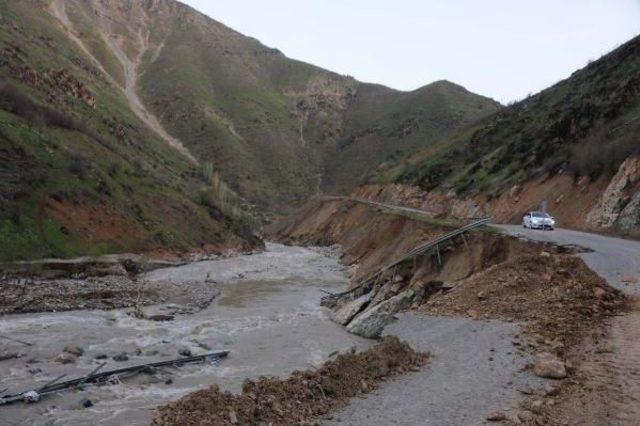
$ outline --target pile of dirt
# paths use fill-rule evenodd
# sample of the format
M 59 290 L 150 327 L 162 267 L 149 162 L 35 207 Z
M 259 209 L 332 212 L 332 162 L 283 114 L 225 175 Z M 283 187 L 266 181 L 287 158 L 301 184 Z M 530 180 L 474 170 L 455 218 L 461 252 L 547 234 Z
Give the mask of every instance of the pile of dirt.
M 491 267 L 460 282 L 450 291 L 432 298 L 419 308 L 426 313 L 438 315 L 464 315 L 476 318 L 494 318 L 525 323 L 525 331 L 536 340 L 534 346 L 542 345 L 551 346 L 555 352 L 562 352 L 562 348 L 579 342 L 585 330 L 591 325 L 620 311 L 626 300 L 622 293 L 608 285 L 605 280 L 589 269 L 581 259 L 570 255 L 553 254 L 544 251 L 537 254 L 523 254 Z
M 252 424 L 289 425 L 303 422 L 314 417 L 324 415 L 332 409 L 344 404 L 347 399 L 372 391 L 384 377 L 416 370 L 427 363 L 428 355 L 414 352 L 407 343 L 402 342 L 395 337 L 385 337 L 373 347 L 361 353 L 342 354 L 327 362 L 317 370 L 295 371 L 288 379 L 262 378 L 245 382 L 241 395 L 235 395 L 228 392 L 221 392 L 217 385 L 205 390 L 198 391 L 158 409 L 151 424 L 156 426 L 179 425 L 183 426 L 207 424 L 224 425 L 247 425 Z

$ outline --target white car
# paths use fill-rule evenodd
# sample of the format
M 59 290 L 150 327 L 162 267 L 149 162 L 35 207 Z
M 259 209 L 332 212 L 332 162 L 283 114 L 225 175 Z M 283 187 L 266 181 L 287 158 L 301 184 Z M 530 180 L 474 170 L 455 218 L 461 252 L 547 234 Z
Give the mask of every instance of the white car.
M 534 211 L 526 214 L 523 218 L 523 227 L 533 229 L 546 229 L 553 230 L 556 224 L 555 219 L 547 213 L 543 212 L 538 212 Z

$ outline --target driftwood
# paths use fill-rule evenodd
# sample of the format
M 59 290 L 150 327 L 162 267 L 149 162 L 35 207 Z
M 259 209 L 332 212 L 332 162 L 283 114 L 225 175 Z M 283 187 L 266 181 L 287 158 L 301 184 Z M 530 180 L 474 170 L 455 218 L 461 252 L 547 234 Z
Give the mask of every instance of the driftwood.
M 156 368 L 167 366 L 173 366 L 177 367 L 187 364 L 199 362 L 216 361 L 226 357 L 229 352 L 225 350 L 197 356 L 186 357 L 177 359 L 152 363 L 144 364 L 107 371 L 99 373 L 98 372 L 104 365 L 103 363 L 91 373 L 76 379 L 63 382 L 57 383 L 64 375 L 60 376 L 41 387 L 35 390 L 31 390 L 12 395 L 0 396 L 0 405 L 5 405 L 21 401 L 28 402 L 38 402 L 42 396 L 49 394 L 82 387 L 86 384 L 100 385 L 119 381 L 119 375 L 126 374 L 129 376 L 152 371 Z

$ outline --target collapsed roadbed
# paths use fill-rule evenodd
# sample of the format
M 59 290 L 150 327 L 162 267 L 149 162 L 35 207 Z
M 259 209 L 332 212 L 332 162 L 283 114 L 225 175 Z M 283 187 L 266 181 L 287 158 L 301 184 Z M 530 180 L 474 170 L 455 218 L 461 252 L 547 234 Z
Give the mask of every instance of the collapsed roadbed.
M 594 333 L 601 335 L 607 321 L 625 310 L 629 303 L 628 298 L 595 273 L 577 255 L 582 249 L 572 244 L 564 246 L 505 235 L 495 229 L 472 232 L 464 239 L 452 240 L 435 251 L 406 256 L 420 246 L 452 231 L 451 219 L 427 214 L 421 215 L 414 209 L 379 208 L 380 203 L 375 200 L 370 203 L 345 198 L 316 200 L 305 207 L 301 213 L 275 231 L 283 241 L 297 244 L 322 243 L 340 245 L 344 251 L 343 261 L 353 269 L 349 291 L 325 297 L 325 304 L 332 308 L 332 319 L 345 326 L 348 331 L 367 337 L 377 337 L 392 328 L 398 337 L 407 335 L 407 331 L 391 324 L 405 311 L 412 311 L 424 316 L 425 325 L 442 316 L 469 318 L 481 329 L 489 327 L 488 321 L 518 324 L 522 331 L 513 334 L 513 353 L 525 361 L 523 369 L 531 371 L 531 376 L 552 380 L 551 384 L 538 389 L 533 386 L 511 391 L 527 397 L 520 401 L 520 409 L 505 397 L 504 407 L 484 407 L 486 418 L 494 421 L 529 422 L 552 422 L 550 408 L 564 400 L 570 384 L 584 383 L 579 367 L 586 357 L 577 348 Z M 344 411 L 355 424 L 366 424 L 366 412 L 373 408 L 365 403 L 356 403 L 357 408 Z M 390 268 L 379 268 L 393 258 L 404 259 Z M 433 348 L 434 352 L 451 355 L 445 348 Z M 495 356 L 493 352 L 487 356 L 491 364 Z M 436 415 L 425 409 L 422 415 Z M 456 387 L 454 378 L 447 386 Z M 421 386 L 430 390 L 427 380 Z M 403 417 L 410 425 L 413 420 Z M 438 367 L 446 370 L 446 363 Z M 394 410 L 396 416 L 404 415 Z

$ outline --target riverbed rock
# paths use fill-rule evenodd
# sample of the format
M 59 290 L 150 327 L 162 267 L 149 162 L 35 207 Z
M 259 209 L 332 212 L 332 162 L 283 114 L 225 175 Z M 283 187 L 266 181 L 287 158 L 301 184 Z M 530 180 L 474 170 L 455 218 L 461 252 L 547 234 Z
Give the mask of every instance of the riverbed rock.
M 391 322 L 394 314 L 409 306 L 415 294 L 412 290 L 407 290 L 379 304 L 367 309 L 363 312 L 357 315 L 346 327 L 350 333 L 362 336 L 368 338 L 374 338 L 379 337 L 385 326 Z
M 152 315 L 148 315 L 147 318 L 149 320 L 159 322 L 171 321 L 174 320 L 175 316 L 174 315 L 166 314 L 156 314 Z
M 55 361 L 60 363 L 63 364 L 68 364 L 75 363 L 77 358 L 76 356 L 70 353 L 64 352 L 62 353 L 61 353 L 56 357 Z
M 21 357 L 21 354 L 20 354 L 16 352 L 4 352 L 0 353 L 0 361 L 6 361 L 4 360 L 15 359 Z
M 117 362 L 122 362 L 130 360 L 126 352 L 122 352 L 122 353 L 115 355 L 112 359 Z
M 342 325 L 345 325 L 350 322 L 357 313 L 360 312 L 364 305 L 370 301 L 370 294 L 366 294 L 356 299 L 346 303 L 334 311 L 330 314 L 330 318 L 335 322 Z
M 74 345 L 68 345 L 63 349 L 63 353 L 64 352 L 74 355 L 78 357 L 82 356 L 84 353 L 84 349 L 81 347 Z
M 564 363 L 554 355 L 548 352 L 543 352 L 536 355 L 534 366 L 534 374 L 542 378 L 557 379 L 563 379 L 567 377 L 566 367 Z

